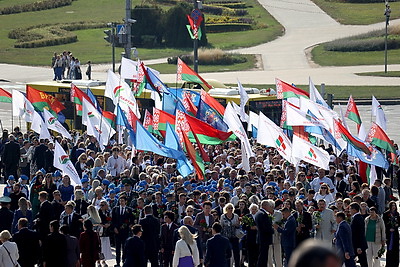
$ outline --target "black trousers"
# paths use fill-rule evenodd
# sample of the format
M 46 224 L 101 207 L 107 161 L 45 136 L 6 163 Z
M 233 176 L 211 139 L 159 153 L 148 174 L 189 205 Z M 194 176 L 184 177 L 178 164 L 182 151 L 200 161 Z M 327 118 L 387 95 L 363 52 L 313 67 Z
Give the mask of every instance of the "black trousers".
M 358 262 L 359 262 L 361 267 L 368 267 L 368 263 L 367 259 L 366 252 L 364 249 L 361 254 L 357 254 L 357 250 L 355 250 L 356 256 L 358 256 Z
M 127 233 L 120 233 L 115 235 L 115 239 L 116 255 L 116 261 L 117 265 L 119 265 L 121 261 L 121 252 L 123 251 L 125 244 L 125 243 L 128 238 L 129 234 Z
M 163 267 L 172 267 L 173 257 L 173 255 L 172 250 L 165 250 L 165 248 L 162 256 L 163 263 Z
M 147 261 L 150 261 L 151 265 L 151 267 L 157 267 L 159 266 L 158 257 L 158 251 L 157 249 L 153 251 L 146 250 L 148 251 L 145 251 L 145 260 L 147 264 Z
M 257 263 L 257 267 L 264 267 L 268 266 L 268 255 L 269 245 L 267 244 L 259 244 L 259 254 Z
M 248 266 L 251 267 L 255 267 L 257 266 L 257 262 L 259 254 L 259 247 L 256 243 L 252 242 L 247 242 L 246 251 L 247 249 L 248 262 Z

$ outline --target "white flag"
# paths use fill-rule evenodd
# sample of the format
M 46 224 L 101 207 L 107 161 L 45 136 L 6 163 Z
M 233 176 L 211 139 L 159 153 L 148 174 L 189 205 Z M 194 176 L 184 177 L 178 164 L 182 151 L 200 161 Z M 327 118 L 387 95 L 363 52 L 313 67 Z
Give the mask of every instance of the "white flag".
M 127 114 L 129 112 L 129 108 L 134 112 L 136 116 L 140 119 L 140 113 L 136 101 L 130 88 L 128 84 L 113 72 L 109 69 L 106 82 L 105 93 L 104 95 L 112 100 L 115 106 L 119 105 L 123 111 L 124 110 Z
M 58 119 L 53 116 L 47 109 L 43 109 L 43 115 L 45 123 L 48 129 L 50 129 L 59 133 L 64 137 L 72 140 L 72 138 L 70 134 L 58 120 Z
M 286 103 L 286 124 L 290 126 L 315 126 L 326 127 L 319 120 L 313 117 L 305 112 L 300 110 L 300 109 L 293 105 L 287 102 Z
M 241 149 L 242 163 L 242 168 L 247 172 L 251 171 L 250 170 L 250 161 L 249 159 L 250 157 L 246 152 L 245 146 L 242 141 L 241 145 Z
M 294 163 L 291 156 L 292 152 L 292 145 L 288 137 L 284 134 L 283 130 L 261 112 L 259 114 L 258 132 L 257 137 L 257 142 L 267 146 L 276 148 L 279 153 L 282 157 L 290 162 Z
M 364 126 L 364 123 L 361 123 L 360 128 L 359 126 L 358 138 L 363 141 L 365 141 L 367 137 L 367 133 Z
M 256 128 L 258 127 L 259 115 L 258 115 L 255 113 L 251 111 L 249 111 L 249 120 L 247 130 L 248 131 L 252 132 L 252 125 L 256 127 Z
M 330 109 L 329 105 L 327 104 L 315 86 L 311 79 L 311 77 L 309 77 L 309 84 L 310 100 L 323 106 L 329 109 Z
M 122 57 L 121 60 L 121 78 L 124 79 L 137 80 L 138 76 L 138 62 Z
M 303 160 L 318 167 L 328 170 L 329 168 L 329 162 L 330 158 L 328 152 L 316 146 L 315 146 L 299 137 L 297 135 L 293 135 L 292 156 L 300 160 Z
M 370 173 L 368 175 L 369 184 L 372 185 L 374 184 L 377 178 L 377 174 L 376 170 L 375 165 L 370 165 Z
M 103 147 L 108 144 L 110 138 L 115 134 L 115 130 L 111 126 L 109 123 L 92 104 L 85 99 L 83 99 L 82 104 L 82 124 L 87 125 L 87 133 L 90 135 L 95 136 L 101 146 Z
M 31 103 L 20 91 L 13 89 L 12 92 L 12 108 L 13 116 L 16 116 L 21 117 L 27 122 L 32 122 L 32 118 L 34 114 L 35 111 L 33 106 Z
M 47 139 L 52 140 L 51 136 L 47 127 L 42 118 L 38 112 L 34 111 L 33 113 L 31 127 L 32 130 L 39 134 L 39 139 Z
M 238 88 L 240 96 L 240 112 L 239 114 L 242 121 L 243 122 L 248 122 L 249 118 L 250 117 L 246 114 L 245 109 L 246 103 L 248 102 L 249 98 L 248 94 L 247 93 L 243 87 L 239 80 L 238 81 Z
M 81 185 L 81 183 L 80 178 L 74 166 L 69 157 L 58 142 L 59 141 L 55 141 L 54 157 L 53 162 L 54 167 L 61 170 L 63 174 L 64 175 L 68 175 L 70 179 L 73 186 L 77 185 Z
M 304 98 L 300 98 L 300 110 L 304 112 L 305 114 L 309 114 L 309 112 L 316 117 L 318 121 L 322 124 L 325 129 L 330 130 L 330 127 L 326 121 L 324 117 L 321 113 L 317 103 L 314 102 L 309 99 Z
M 254 156 L 254 154 L 251 148 L 247 135 L 247 133 L 244 128 L 233 107 L 230 101 L 226 107 L 223 120 L 228 126 L 229 130 L 233 132 L 241 141 L 243 143 L 241 144 L 245 146 L 246 153 L 249 157 Z
M 376 115 L 376 124 L 378 124 L 385 132 L 387 128 L 387 124 L 385 115 L 383 110 L 380 104 L 377 99 L 373 96 L 372 97 L 372 113 L 375 117 Z

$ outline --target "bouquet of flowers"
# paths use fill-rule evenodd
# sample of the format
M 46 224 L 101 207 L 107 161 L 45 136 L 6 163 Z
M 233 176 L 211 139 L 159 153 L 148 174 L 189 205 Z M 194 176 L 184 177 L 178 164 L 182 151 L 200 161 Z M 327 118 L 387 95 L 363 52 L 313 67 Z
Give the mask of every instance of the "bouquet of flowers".
M 321 211 L 319 210 L 315 210 L 317 211 L 314 211 L 313 215 L 313 219 L 317 225 L 322 221 Z
M 208 226 L 205 219 L 202 219 L 202 221 L 201 219 L 199 223 L 201 227 L 207 229 L 208 227 Z
M 163 218 L 164 208 L 164 207 L 162 204 L 161 206 L 158 206 L 157 212 L 158 214 L 158 218 Z
M 246 216 L 243 216 L 241 221 L 241 225 L 244 225 L 250 227 L 255 226 L 255 224 L 254 219 L 253 221 L 250 217 Z
M 298 225 L 302 224 L 303 219 L 303 215 L 302 214 L 298 216 L 296 220 L 298 224 Z
M 393 195 L 391 195 L 389 196 L 390 200 L 396 201 L 399 199 Z
M 377 259 L 382 257 L 386 250 L 385 251 L 385 246 L 383 245 L 378 252 L 378 257 L 375 258 Z

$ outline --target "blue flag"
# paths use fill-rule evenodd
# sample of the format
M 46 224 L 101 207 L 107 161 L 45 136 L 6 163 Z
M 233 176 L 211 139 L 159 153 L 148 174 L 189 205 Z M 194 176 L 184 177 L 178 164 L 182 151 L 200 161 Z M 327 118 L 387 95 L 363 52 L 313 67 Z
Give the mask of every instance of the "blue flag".
M 178 136 L 177 136 L 175 131 L 172 127 L 169 122 L 167 122 L 165 140 L 165 146 L 175 150 L 182 151 L 182 149 L 180 145 Z M 193 173 L 194 169 L 192 165 L 190 163 L 185 155 L 183 153 L 183 157 L 177 159 L 177 168 L 179 172 L 180 172 L 182 176 L 186 177 L 190 174 Z
M 380 167 L 384 169 L 386 169 L 390 166 L 384 155 L 378 150 L 372 146 L 367 143 L 365 143 L 370 151 L 371 151 L 371 155 L 368 155 L 362 151 L 356 149 L 349 143 L 348 142 L 347 149 L 347 153 L 351 156 L 358 158 L 362 161 L 366 163 Z M 362 142 L 361 140 L 355 137 L 358 141 Z
M 168 88 L 171 94 L 175 96 L 182 102 L 184 98 L 184 94 L 189 93 L 192 101 L 195 106 L 198 106 L 201 98 L 200 93 L 195 91 L 183 89 L 181 88 Z
M 253 125 L 251 125 L 252 129 L 252 137 L 256 139 L 258 135 L 258 129 Z
M 314 133 L 322 136 L 324 140 L 336 147 L 340 152 L 342 149 L 336 140 L 330 132 L 324 128 L 319 126 L 305 126 L 304 129 L 304 131 L 310 133 Z
M 206 122 L 207 123 L 216 129 L 222 131 L 227 132 L 228 128 L 227 124 L 223 121 L 223 114 L 219 114 L 216 110 L 211 107 L 206 103 L 202 100 L 200 99 L 198 107 L 198 109 L 196 117 L 202 121 Z
M 169 94 L 170 92 L 168 88 L 157 76 L 157 75 L 152 72 L 150 68 L 146 68 L 147 73 L 150 80 L 146 83 L 145 88 L 150 90 L 154 90 L 160 94 L 160 95 L 164 93 Z
M 96 108 L 101 114 L 102 112 L 102 110 L 100 105 L 93 93 L 88 87 L 87 89 L 87 94 L 90 99 Z
M 116 125 L 124 126 L 126 129 L 133 144 L 136 148 L 136 135 L 126 116 L 124 112 L 120 107 L 118 104 L 117 108 Z
M 136 144 L 135 146 L 137 150 L 140 150 L 149 151 L 159 155 L 172 158 L 177 159 L 184 157 L 185 157 L 184 153 L 175 149 L 170 148 L 161 143 L 152 135 L 146 130 L 140 122 L 137 122 L 136 135 Z
M 179 110 L 185 113 L 187 113 L 187 111 L 182 102 L 174 95 L 170 93 L 166 94 L 167 93 L 164 93 L 162 99 L 162 103 L 163 105 L 162 110 L 170 114 L 175 115 L 176 115 L 176 110 Z

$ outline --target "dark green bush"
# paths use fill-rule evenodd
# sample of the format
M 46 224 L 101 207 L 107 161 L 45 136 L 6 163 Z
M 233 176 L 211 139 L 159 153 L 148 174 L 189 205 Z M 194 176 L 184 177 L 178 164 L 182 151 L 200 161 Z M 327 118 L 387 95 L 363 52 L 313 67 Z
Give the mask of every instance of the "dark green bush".
M 29 12 L 43 10 L 50 9 L 71 5 L 74 0 L 46 0 L 42 1 L 38 1 L 21 5 L 15 5 L 13 6 L 0 8 L 0 15 L 12 14 L 25 12 Z
M 222 52 L 221 50 L 207 50 L 206 52 L 202 52 L 200 49 L 199 54 L 199 65 L 230 65 L 247 62 L 247 58 L 244 56 L 239 54 Z M 180 57 L 185 63 L 189 65 L 193 64 L 193 55 L 182 55 L 178 57 Z M 172 57 L 167 59 L 168 64 L 172 64 L 177 65 L 177 57 Z
M 206 31 L 209 33 L 232 32 L 235 31 L 244 31 L 253 29 L 251 24 L 241 23 L 224 23 L 222 24 L 216 24 L 206 25 Z
M 359 3 L 363 4 L 364 3 L 384 3 L 384 1 L 378 0 L 338 0 L 338 2 L 351 3 Z M 396 0 L 389 0 L 389 2 L 396 2 Z
M 384 37 L 379 38 L 375 37 L 377 38 L 360 39 L 346 40 L 344 39 L 328 43 L 324 46 L 325 50 L 329 51 L 350 52 L 354 52 L 377 51 L 384 51 Z M 400 41 L 399 36 L 388 38 L 388 49 L 396 49 L 400 48 Z

